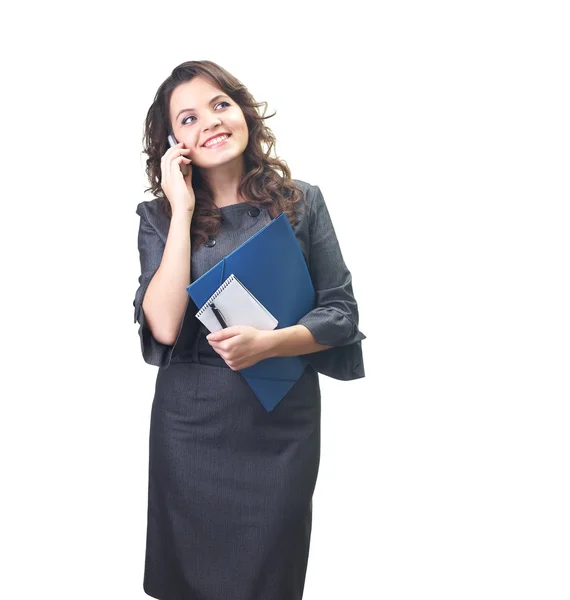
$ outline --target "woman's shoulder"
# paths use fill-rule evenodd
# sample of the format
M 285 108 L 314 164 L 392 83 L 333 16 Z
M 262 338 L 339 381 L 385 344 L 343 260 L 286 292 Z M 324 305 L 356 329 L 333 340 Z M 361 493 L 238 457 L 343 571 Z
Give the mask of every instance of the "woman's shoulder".
M 324 199 L 321 191 L 318 185 L 307 182 L 303 180 L 297 179 L 291 179 L 299 189 L 303 191 L 306 203 L 310 213 L 314 206 L 315 201 L 324 203 Z
M 160 233 L 163 234 L 169 230 L 169 219 L 161 205 L 163 200 L 155 197 L 153 199 L 140 202 L 136 208 L 136 212 L 141 218 L 145 220 Z
M 150 200 L 146 200 L 139 203 L 136 208 L 136 212 L 139 216 L 143 216 L 156 215 L 159 211 L 160 204 L 161 200 L 156 197 Z
M 292 180 L 295 185 L 304 192 L 308 196 L 312 194 L 317 186 L 314 185 L 307 182 L 303 180 L 293 178 Z
M 327 208 L 321 189 L 318 185 L 309 183 L 305 181 L 297 179 L 293 179 L 293 182 L 304 192 L 306 203 L 308 210 L 305 215 L 306 217 Z

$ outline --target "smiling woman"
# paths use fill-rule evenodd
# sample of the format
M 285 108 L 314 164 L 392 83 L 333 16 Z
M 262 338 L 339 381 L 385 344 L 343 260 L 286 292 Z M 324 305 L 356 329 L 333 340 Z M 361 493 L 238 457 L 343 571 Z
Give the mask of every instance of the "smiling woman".
M 344 261 L 320 187 L 292 178 L 285 163 L 269 155 L 275 139 L 257 110 L 260 106 L 238 80 L 210 60 L 182 63 L 160 87 L 148 112 L 145 128 L 147 172 L 155 198 L 137 205 L 140 224 L 138 240 L 141 268 L 134 304 L 143 358 L 158 368 L 150 424 L 148 510 L 144 591 L 159 600 L 302 600 L 311 537 L 312 501 L 320 460 L 321 399 L 318 373 L 345 380 L 364 377 L 361 342 L 366 337 L 358 328 L 358 306 L 353 294 L 351 274 Z M 244 326 L 230 326 L 212 336 L 195 316 L 197 309 L 185 288 L 283 212 L 288 217 L 304 257 L 315 291 L 315 307 L 292 326 L 266 331 Z M 307 362 L 303 374 L 272 411 L 267 412 L 238 370 L 272 357 L 303 355 Z M 167 136 L 172 135 L 178 142 L 169 148 Z M 186 176 L 180 168 L 192 165 Z
M 193 166 L 191 184 L 195 197 L 195 208 L 192 221 L 191 241 L 193 250 L 218 235 L 223 217 L 215 208 L 245 201 L 260 208 L 265 208 L 273 218 L 284 211 L 293 226 L 298 222 L 296 204 L 305 201 L 303 191 L 294 183 L 286 162 L 271 156 L 276 142 L 274 134 L 264 122 L 276 113 L 265 116 L 267 102 L 256 102 L 246 86 L 223 68 L 210 61 L 190 61 L 175 68 L 170 76 L 159 88 L 147 115 L 143 140 L 144 150 L 147 155 L 146 172 L 151 186 L 145 190 L 157 197 L 159 210 L 170 219 L 172 206 L 164 194 L 161 163 L 168 148 L 167 137 L 170 132 L 187 151 L 186 156 Z M 219 146 L 209 147 L 205 142 L 223 133 L 230 135 L 229 139 Z M 223 185 L 225 178 L 218 175 L 231 172 L 230 184 Z
M 219 88 L 203 75 L 198 75 L 188 82 L 182 83 L 173 90 L 170 101 L 170 111 L 173 133 L 178 141 L 189 150 L 187 157 L 191 159 L 194 165 L 199 167 L 207 173 L 210 186 L 215 188 L 217 178 L 212 170 L 219 165 L 223 165 L 223 169 L 226 174 L 231 166 L 238 176 L 243 174 L 243 155 L 248 143 L 248 126 L 244 115 L 239 105 L 224 94 L 218 94 Z M 220 155 L 205 150 L 220 151 L 223 147 L 224 155 L 231 153 L 231 157 L 226 157 L 220 162 Z M 214 204 L 220 206 L 216 199 L 224 190 L 213 188 Z M 190 103 L 198 105 L 194 108 L 180 108 Z M 208 123 L 206 127 L 200 127 L 206 119 Z

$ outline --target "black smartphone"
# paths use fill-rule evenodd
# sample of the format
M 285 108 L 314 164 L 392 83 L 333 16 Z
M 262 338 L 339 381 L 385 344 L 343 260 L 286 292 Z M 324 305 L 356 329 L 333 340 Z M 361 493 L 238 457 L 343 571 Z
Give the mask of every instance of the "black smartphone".
M 170 146 L 172 147 L 176 145 L 178 143 L 173 133 L 168 134 L 168 141 Z M 181 163 L 180 166 L 181 173 L 185 176 L 188 174 L 189 170 L 189 165 L 185 164 L 186 163 Z

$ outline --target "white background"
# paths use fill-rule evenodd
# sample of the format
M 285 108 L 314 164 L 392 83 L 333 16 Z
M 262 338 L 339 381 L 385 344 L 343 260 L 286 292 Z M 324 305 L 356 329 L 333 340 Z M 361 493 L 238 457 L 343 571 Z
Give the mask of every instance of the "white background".
M 277 115 L 268 121 L 277 138 L 277 154 L 288 162 L 294 177 L 320 186 L 329 208 L 359 304 L 366 378 L 345 383 L 322 376 L 322 448 L 304 600 L 566 599 L 570 597 L 569 375 L 569 166 L 570 114 L 568 19 L 562 2 L 492 2 L 303 3 L 298 6 L 257 2 L 73 3 L 28 3 L 21 13 L 6 12 L 2 43 L 3 305 L 2 484 L 3 598 L 141 600 L 147 508 L 148 430 L 156 369 L 143 362 L 132 307 L 139 272 L 136 204 L 146 199 L 142 149 L 143 120 L 157 88 L 175 66 L 187 60 L 211 59 L 230 71 Z

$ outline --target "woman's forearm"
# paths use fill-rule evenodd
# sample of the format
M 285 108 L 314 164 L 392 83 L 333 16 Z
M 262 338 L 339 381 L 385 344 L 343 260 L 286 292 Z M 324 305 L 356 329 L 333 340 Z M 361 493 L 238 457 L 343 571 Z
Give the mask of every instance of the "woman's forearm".
M 280 356 L 294 356 L 322 351 L 330 348 L 333 346 L 322 345 L 317 342 L 308 328 L 303 325 L 296 325 L 267 332 L 268 346 L 268 350 L 271 357 Z
M 168 345 L 174 345 L 179 330 L 190 298 L 185 288 L 190 284 L 191 254 L 191 247 L 190 230 L 193 212 L 185 211 L 173 213 L 163 255 L 160 266 L 153 277 L 146 291 L 142 305 L 145 318 L 154 338 L 161 343 Z

